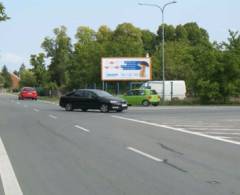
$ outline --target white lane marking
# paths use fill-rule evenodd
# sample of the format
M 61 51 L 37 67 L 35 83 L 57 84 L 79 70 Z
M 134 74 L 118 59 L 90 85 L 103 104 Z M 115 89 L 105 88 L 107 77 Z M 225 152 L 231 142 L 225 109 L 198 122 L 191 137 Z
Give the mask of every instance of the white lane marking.
M 231 139 L 231 137 L 221 136 L 217 136 L 218 138 L 227 139 Z
M 233 122 L 240 122 L 240 119 L 229 119 L 227 120 L 224 121 Z
M 36 112 L 39 112 L 39 109 L 32 109 Z
M 24 108 L 27 108 L 28 106 L 29 105 L 24 105 Z
M 219 131 L 217 130 L 222 131 L 240 131 L 240 129 L 236 129 L 226 128 L 216 128 L 218 129 L 214 128 L 188 128 L 193 130 L 208 131 L 210 130 L 215 131 Z
M 50 118 L 57 119 L 57 116 L 51 115 L 52 114 L 48 115 Z
M 204 132 L 208 134 L 219 135 L 240 135 L 240 133 L 238 133 L 232 132 L 234 133 L 230 132 Z
M 17 102 L 15 103 L 19 105 L 20 103 L 21 102 Z
M 9 158 L 7 154 L 6 150 L 2 141 L 1 136 L 0 138 L 0 173 L 3 187 L 5 195 L 23 195 L 22 191 L 15 174 Z
M 158 158 L 146 153 L 139 150 L 131 147 L 127 147 L 127 149 L 141 155 L 148 158 L 158 162 L 163 162 L 164 160 Z
M 47 101 L 43 100 L 37 100 L 40 102 L 54 105 L 58 105 L 58 103 L 56 102 Z
M 89 133 L 91 131 L 78 125 L 75 125 L 74 127 L 82 130 Z
M 163 124 L 166 125 L 179 127 L 183 127 L 196 128 L 222 128 L 222 126 L 207 125 L 199 125 L 201 124 L 197 125 L 194 125 L 182 124 L 183 125 L 179 124 Z
M 145 121 L 143 121 L 135 119 L 128 118 L 117 116 L 112 115 L 113 118 L 122 119 L 122 120 L 126 120 L 143 124 L 147 125 L 156 126 L 154 127 L 159 127 L 172 130 L 175 131 L 184 133 L 188 134 L 195 135 L 211 139 L 224 142 L 233 144 L 238 145 L 240 145 L 240 142 L 231 140 L 223 139 L 225 138 L 217 137 L 213 136 L 204 134 L 199 132 L 194 132 L 181 128 L 177 128 L 165 125 L 157 124 L 158 123 L 153 123 Z

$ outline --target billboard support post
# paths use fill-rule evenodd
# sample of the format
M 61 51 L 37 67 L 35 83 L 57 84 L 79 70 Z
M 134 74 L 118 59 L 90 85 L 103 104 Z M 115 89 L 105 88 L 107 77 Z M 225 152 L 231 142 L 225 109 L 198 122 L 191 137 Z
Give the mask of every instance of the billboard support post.
M 117 84 L 117 92 L 116 90 L 118 96 L 120 89 L 120 87 L 119 82 L 115 83 Z
M 104 81 L 102 81 L 102 90 L 105 90 L 104 84 L 105 85 Z

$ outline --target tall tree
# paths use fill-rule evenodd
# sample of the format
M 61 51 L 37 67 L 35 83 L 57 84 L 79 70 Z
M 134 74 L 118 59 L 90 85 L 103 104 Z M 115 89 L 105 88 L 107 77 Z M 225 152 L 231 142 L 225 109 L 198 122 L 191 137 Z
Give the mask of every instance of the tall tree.
M 164 37 L 166 42 L 169 41 L 173 41 L 177 38 L 176 37 L 175 27 L 171 25 L 164 24 L 164 30 L 165 34 L 164 34 L 165 36 Z M 162 36 L 162 32 L 163 26 L 161 26 L 163 25 L 159 26 L 159 28 L 157 32 L 158 37 L 156 38 L 158 38 L 158 42 L 161 42 L 163 37 Z
M 36 87 L 37 81 L 36 83 L 36 78 L 34 74 L 31 70 L 25 69 L 27 70 L 24 70 L 21 74 L 20 86 L 22 87 L 25 86 L 32 87 Z
M 44 42 L 42 44 L 42 48 L 45 50 L 47 59 L 49 57 L 51 61 L 49 67 L 49 71 L 51 79 L 51 81 L 55 82 L 58 86 L 63 86 L 66 82 L 66 71 L 69 66 L 71 63 L 72 48 L 71 41 L 67 34 L 67 30 L 66 27 L 62 26 L 59 28 L 54 29 L 55 38 L 45 38 Z
M 21 65 L 19 69 L 19 74 L 20 76 L 22 72 L 26 70 L 26 67 L 24 63 L 22 64 Z
M 142 37 L 142 33 L 140 29 L 136 27 L 129 23 L 125 23 L 118 25 L 116 29 L 113 34 L 113 43 L 112 48 L 114 56 L 137 57 L 142 57 L 144 54 L 144 50 Z
M 104 25 L 99 28 L 97 33 L 96 34 L 97 41 L 100 48 L 100 54 L 102 57 L 106 57 L 113 56 L 112 45 L 113 34 L 112 30 L 108 27 Z
M 224 48 L 223 53 L 221 60 L 222 68 L 221 70 L 223 70 L 220 78 L 219 79 L 220 87 L 220 91 L 225 101 L 231 96 L 236 96 L 240 95 L 240 87 L 239 89 L 240 83 L 240 36 L 239 32 L 237 32 L 229 31 L 229 35 L 228 42 L 226 42 L 222 44 Z
M 37 85 L 40 86 L 44 86 L 44 85 L 47 81 L 47 73 L 45 65 L 45 55 L 42 53 L 37 54 L 39 55 L 31 55 L 30 60 L 31 65 L 33 66 L 32 71 L 34 74 L 36 78 Z
M 11 78 L 10 73 L 9 73 L 7 68 L 5 64 L 2 69 L 2 75 L 4 79 L 4 83 L 3 87 L 6 88 L 10 88 L 12 84 L 12 82 Z
M 4 81 L 5 82 L 4 78 L 0 72 L 0 87 L 1 89 L 4 85 Z
M 144 50 L 144 52 L 150 54 L 151 56 L 154 52 L 156 48 L 157 42 L 157 38 L 156 40 L 157 36 L 155 34 L 148 30 L 141 30 L 143 44 Z
M 78 28 L 76 35 L 77 42 L 74 46 L 73 60 L 73 64 L 72 65 L 69 69 L 69 73 L 72 77 L 69 77 L 69 87 L 71 88 L 75 88 L 84 87 L 88 84 L 90 84 L 101 81 L 100 80 L 100 50 L 98 42 L 96 40 L 96 32 L 88 27 L 82 26 Z

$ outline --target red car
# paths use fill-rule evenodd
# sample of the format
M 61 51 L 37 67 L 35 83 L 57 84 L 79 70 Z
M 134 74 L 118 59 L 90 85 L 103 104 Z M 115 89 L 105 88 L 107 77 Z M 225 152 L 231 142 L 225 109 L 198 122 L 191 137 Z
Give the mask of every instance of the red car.
M 20 92 L 18 99 L 20 100 L 27 99 L 37 100 L 38 96 L 37 92 L 34 88 L 28 87 L 23 87 Z

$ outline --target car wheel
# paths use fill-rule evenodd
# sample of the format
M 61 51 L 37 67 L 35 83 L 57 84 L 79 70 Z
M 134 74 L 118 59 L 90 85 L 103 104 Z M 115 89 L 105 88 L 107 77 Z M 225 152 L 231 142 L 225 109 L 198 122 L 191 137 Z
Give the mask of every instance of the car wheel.
M 145 106 L 149 106 L 149 104 L 150 104 L 148 100 L 143 100 L 142 105 Z
M 124 110 L 120 109 L 122 110 L 116 110 L 116 112 L 122 112 Z
M 73 108 L 71 103 L 67 103 L 69 104 L 66 104 L 65 109 L 67 111 L 73 111 Z
M 84 112 L 87 112 L 88 109 L 80 109 Z
M 160 103 L 154 103 L 151 105 L 156 106 L 160 105 L 158 104 Z
M 109 112 L 109 110 L 108 105 L 104 104 L 102 104 L 100 108 L 100 111 L 104 113 Z

